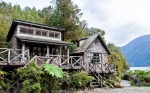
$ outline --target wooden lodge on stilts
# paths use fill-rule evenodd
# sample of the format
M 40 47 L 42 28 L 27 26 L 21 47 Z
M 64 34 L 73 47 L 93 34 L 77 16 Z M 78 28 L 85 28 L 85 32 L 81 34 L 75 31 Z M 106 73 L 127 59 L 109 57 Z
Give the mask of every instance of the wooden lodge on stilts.
M 76 44 L 77 44 L 78 48 L 75 49 L 70 51 L 68 47 L 73 46 L 73 44 L 63 41 L 64 31 L 66 30 L 39 24 L 18 20 L 13 20 L 7 36 L 7 42 L 10 42 L 11 44 L 10 48 L 0 48 L 0 66 L 3 67 L 12 67 L 27 66 L 33 59 L 38 65 L 42 65 L 45 62 L 56 65 L 60 67 L 64 70 L 77 70 L 86 71 L 92 76 L 96 79 L 95 80 L 91 85 L 91 86 L 100 87 L 102 86 L 102 79 L 103 79 L 102 75 L 105 74 L 111 74 L 115 72 L 116 71 L 116 67 L 114 63 L 108 62 L 107 58 L 110 53 L 110 52 L 105 44 L 99 34 L 94 35 L 87 38 L 72 41 Z

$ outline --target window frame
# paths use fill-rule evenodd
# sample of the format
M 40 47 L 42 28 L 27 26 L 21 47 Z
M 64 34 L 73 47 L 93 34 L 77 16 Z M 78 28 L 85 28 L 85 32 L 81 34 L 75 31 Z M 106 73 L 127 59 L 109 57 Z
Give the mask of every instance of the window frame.
M 98 63 L 98 62 L 102 62 L 102 53 L 101 53 L 94 52 L 90 53 L 90 56 L 91 62 Z

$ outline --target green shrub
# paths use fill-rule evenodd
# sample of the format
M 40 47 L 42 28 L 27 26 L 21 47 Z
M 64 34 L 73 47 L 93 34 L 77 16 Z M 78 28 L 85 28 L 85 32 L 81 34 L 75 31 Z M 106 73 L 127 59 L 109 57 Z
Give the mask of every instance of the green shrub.
M 73 74 L 72 75 L 72 85 L 75 87 L 81 87 L 81 86 L 85 87 L 88 83 L 89 82 L 93 80 L 94 78 L 92 76 L 88 76 L 88 73 L 86 72 L 77 72 Z

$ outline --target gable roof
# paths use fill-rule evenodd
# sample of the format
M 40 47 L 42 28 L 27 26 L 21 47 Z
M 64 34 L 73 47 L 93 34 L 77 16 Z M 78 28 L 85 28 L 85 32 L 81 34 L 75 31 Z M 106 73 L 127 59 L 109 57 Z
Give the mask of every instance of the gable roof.
M 6 40 L 7 42 L 11 39 L 16 28 L 18 24 L 22 25 L 35 27 L 40 28 L 49 29 L 53 29 L 61 32 L 66 30 L 62 29 L 61 29 L 49 26 L 36 23 L 35 23 L 24 21 L 14 19 L 11 25 L 7 35 Z
M 95 34 L 95 35 L 88 37 L 82 45 L 78 48 L 73 51 L 73 53 L 78 53 L 85 52 L 88 47 L 97 39 L 95 38 L 98 38 L 103 46 L 109 55 L 110 53 L 110 52 L 106 45 L 102 39 L 99 34 Z

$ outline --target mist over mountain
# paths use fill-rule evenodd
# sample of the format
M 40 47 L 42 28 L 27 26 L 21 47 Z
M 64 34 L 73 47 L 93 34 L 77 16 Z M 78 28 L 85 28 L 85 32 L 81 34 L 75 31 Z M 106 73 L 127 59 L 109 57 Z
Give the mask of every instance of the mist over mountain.
M 125 55 L 127 61 L 131 67 L 146 67 L 150 66 L 150 35 L 145 35 L 141 36 L 137 38 L 136 38 L 124 46 L 122 47 L 121 48 L 122 53 Z

